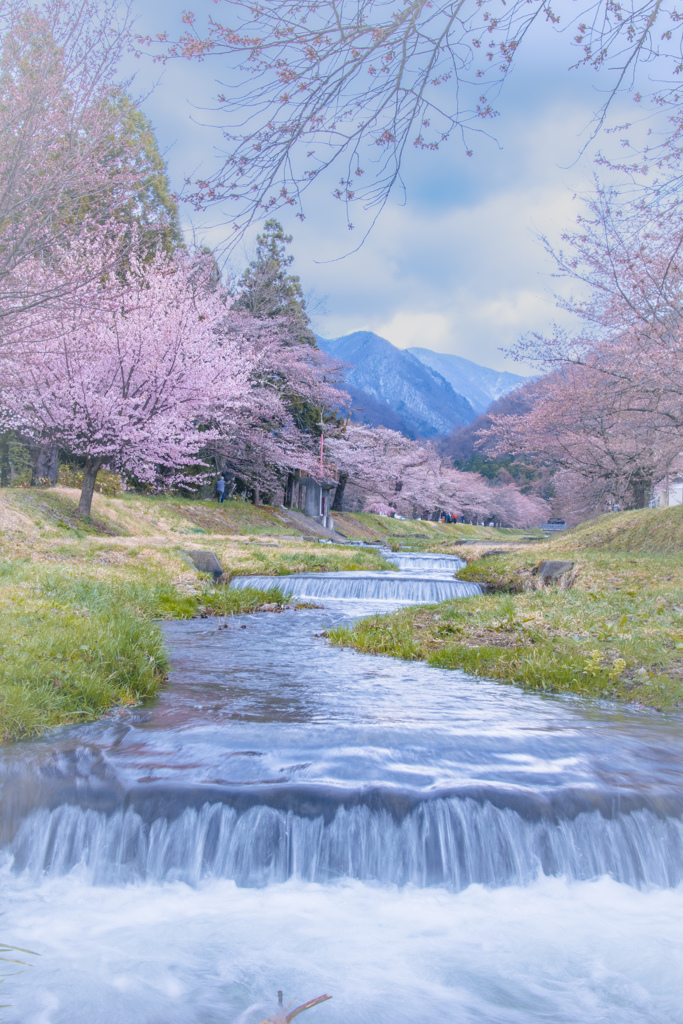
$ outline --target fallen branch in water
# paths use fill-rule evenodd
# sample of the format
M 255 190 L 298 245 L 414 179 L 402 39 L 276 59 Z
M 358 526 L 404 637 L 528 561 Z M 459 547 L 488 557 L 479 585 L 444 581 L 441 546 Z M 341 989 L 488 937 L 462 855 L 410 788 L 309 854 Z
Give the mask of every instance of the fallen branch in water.
M 301 1013 L 319 1004 L 332 998 L 330 995 L 324 994 L 324 995 L 308 1001 L 286 1014 L 282 1011 L 277 1013 L 274 1017 L 262 1021 L 261 1024 L 288 1024 L 297 1016 Z M 279 1005 L 282 1006 L 282 992 L 278 991 L 278 998 Z

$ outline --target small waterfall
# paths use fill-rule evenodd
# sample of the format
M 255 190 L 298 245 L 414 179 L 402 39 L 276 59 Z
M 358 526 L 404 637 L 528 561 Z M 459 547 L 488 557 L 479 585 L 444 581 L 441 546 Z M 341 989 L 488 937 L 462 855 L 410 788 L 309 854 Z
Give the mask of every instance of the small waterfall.
M 466 562 L 460 557 L 437 554 L 400 552 L 402 553 L 387 553 L 384 557 L 398 566 L 401 571 L 434 572 L 449 572 L 454 573 L 465 566 Z
M 251 587 L 266 589 L 276 586 L 286 594 L 308 599 L 348 599 L 360 601 L 376 601 L 432 604 L 456 598 L 478 595 L 482 592 L 479 584 L 463 582 L 446 576 L 441 578 L 394 572 L 359 573 L 350 571 L 344 572 L 319 574 L 313 573 L 278 577 L 264 576 L 235 577 L 229 586 L 239 589 Z
M 14 856 L 14 869 L 35 876 L 62 875 L 79 866 L 95 884 L 119 884 L 140 880 L 181 880 L 193 885 L 207 877 L 231 878 L 244 887 L 264 886 L 294 877 L 322 883 L 342 877 L 400 885 L 445 886 L 458 892 L 474 882 L 494 887 L 526 883 L 542 874 L 586 880 L 605 875 L 632 886 L 674 887 L 683 881 L 683 823 L 679 817 L 665 817 L 641 803 L 622 813 L 605 813 L 586 800 L 578 813 L 565 817 L 468 797 L 441 797 L 416 801 L 406 813 L 397 814 L 391 798 L 339 803 L 331 809 L 313 803 L 297 814 L 296 803 L 282 795 L 266 803 L 253 802 L 248 808 L 222 801 L 183 805 L 174 815 L 166 815 L 149 818 L 149 805 L 121 807 L 112 813 L 70 804 L 35 811 L 22 822 L 8 851 Z

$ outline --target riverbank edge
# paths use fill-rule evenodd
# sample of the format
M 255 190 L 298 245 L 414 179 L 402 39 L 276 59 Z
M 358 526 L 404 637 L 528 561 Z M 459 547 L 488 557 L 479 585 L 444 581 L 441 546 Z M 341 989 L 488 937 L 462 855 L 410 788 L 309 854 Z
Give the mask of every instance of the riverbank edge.
M 614 529 L 605 548 L 590 548 L 585 542 L 588 531 L 541 544 L 515 547 L 492 555 L 485 547 L 467 550 L 468 563 L 457 578 L 483 584 L 486 590 L 483 596 L 459 599 L 432 606 L 413 606 L 329 631 L 329 643 L 370 653 L 415 660 L 543 693 L 573 693 L 583 697 L 619 699 L 666 711 L 683 706 L 683 550 L 683 537 L 676 551 L 669 535 L 666 553 L 614 550 Z M 555 586 L 533 589 L 534 570 L 540 561 L 554 558 L 576 562 L 578 573 L 573 587 L 565 591 Z M 633 515 L 629 513 L 628 528 L 633 529 Z
M 135 706 L 154 696 L 167 677 L 168 662 L 159 620 L 271 612 L 297 605 L 277 587 L 277 579 L 298 570 L 323 571 L 340 567 L 383 568 L 386 564 L 376 551 L 335 551 L 331 545 L 310 551 L 304 543 L 281 544 L 271 552 L 271 542 L 246 538 L 242 541 L 206 537 L 206 548 L 218 549 L 225 570 L 224 584 L 234 575 L 270 575 L 273 585 L 238 590 L 215 584 L 212 576 L 196 572 L 183 548 L 147 539 L 80 538 L 75 539 L 37 538 L 29 544 L 5 546 L 0 564 L 0 739 L 4 742 L 33 737 L 52 727 L 94 720 L 118 708 Z M 227 550 L 237 552 L 232 561 L 225 557 Z
M 154 696 L 166 680 L 169 665 L 160 620 L 278 611 L 290 600 L 278 588 L 234 590 L 215 586 L 210 578 L 199 578 L 196 590 L 178 588 L 161 574 L 151 574 L 146 568 L 130 574 L 128 579 L 100 580 L 96 575 L 24 560 L 0 563 L 0 736 L 4 743 L 36 736 L 53 727 L 94 720 L 118 708 L 135 706 Z
M 344 530 L 356 535 L 357 544 L 318 543 L 321 537 L 298 535 L 302 517 L 290 522 L 285 510 L 233 501 L 222 504 L 165 496 L 95 494 L 92 517 L 83 519 L 76 514 L 78 491 L 63 487 L 0 490 L 0 740 L 7 742 L 37 735 L 52 727 L 93 720 L 117 708 L 134 706 L 154 696 L 166 678 L 168 666 L 159 620 L 270 611 L 293 605 L 277 588 L 277 578 L 299 572 L 396 570 L 371 544 L 390 540 L 392 532 L 411 544 L 493 539 L 499 531 L 342 514 Z M 235 591 L 197 573 L 186 554 L 191 549 L 212 550 L 225 570 L 224 583 L 234 576 L 271 576 L 273 589 Z

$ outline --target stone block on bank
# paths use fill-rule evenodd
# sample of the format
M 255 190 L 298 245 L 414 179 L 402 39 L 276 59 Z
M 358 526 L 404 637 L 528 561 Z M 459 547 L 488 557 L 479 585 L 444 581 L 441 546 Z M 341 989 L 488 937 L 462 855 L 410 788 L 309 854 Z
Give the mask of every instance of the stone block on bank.
M 536 589 L 556 584 L 560 589 L 568 589 L 572 586 L 578 572 L 578 566 L 574 561 L 548 560 L 539 563 L 531 573 L 535 578 L 534 585 Z
M 188 550 L 183 553 L 191 560 L 195 567 L 199 572 L 210 573 L 216 582 L 223 574 L 223 570 L 214 551 L 198 550 Z

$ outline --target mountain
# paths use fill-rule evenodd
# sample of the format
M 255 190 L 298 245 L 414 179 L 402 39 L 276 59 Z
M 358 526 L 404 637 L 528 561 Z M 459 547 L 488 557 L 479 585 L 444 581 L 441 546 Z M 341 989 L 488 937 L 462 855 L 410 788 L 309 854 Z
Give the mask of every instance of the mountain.
M 333 357 L 349 365 L 346 375 L 347 389 L 351 390 L 354 408 L 362 407 L 353 415 L 354 419 L 374 425 L 385 425 L 414 437 L 431 437 L 450 433 L 455 428 L 470 422 L 477 414 L 469 401 L 455 390 L 443 376 L 408 351 L 398 349 L 386 340 L 371 332 L 362 331 L 331 340 L 316 338 L 319 347 Z
M 458 356 L 438 353 L 425 348 L 414 347 L 406 350 L 426 366 L 436 372 L 449 382 L 456 392 L 466 397 L 478 415 L 483 413 L 494 402 L 523 383 L 527 378 L 505 371 L 498 371 L 484 367 Z
M 417 435 L 413 424 L 394 412 L 392 408 L 386 403 L 378 400 L 368 392 L 344 382 L 343 389 L 351 396 L 352 420 L 366 424 L 372 427 L 383 426 L 413 438 Z

